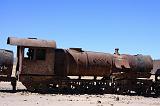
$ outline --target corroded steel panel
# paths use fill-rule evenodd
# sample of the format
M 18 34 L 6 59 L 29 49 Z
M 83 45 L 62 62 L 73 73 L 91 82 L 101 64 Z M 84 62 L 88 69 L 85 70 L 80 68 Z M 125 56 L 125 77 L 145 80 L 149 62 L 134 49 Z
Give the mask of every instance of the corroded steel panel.
M 150 73 L 153 67 L 153 62 L 151 57 L 150 56 L 142 55 L 132 55 L 124 54 L 120 55 L 114 54 L 114 59 L 113 61 L 115 62 L 113 62 L 115 65 L 114 64 L 115 68 L 113 69 L 113 73 L 120 72 L 125 72 L 128 78 L 149 78 L 151 74 Z M 117 61 L 118 59 L 118 63 Z
M 141 72 L 151 72 L 151 71 L 153 68 L 153 61 L 151 57 L 146 55 L 135 55 L 131 56 L 132 55 L 128 56 L 128 58 L 130 65 L 132 69 L 132 71 Z M 127 59 L 127 54 L 126 57 Z
M 88 71 L 86 73 L 90 74 L 94 73 L 95 76 L 109 76 L 111 74 L 111 70 L 112 64 L 113 55 L 109 54 L 110 53 L 105 53 L 91 52 L 86 52 L 88 56 Z
M 118 63 L 116 63 L 118 59 L 120 61 L 118 61 L 119 63 L 118 64 L 122 66 L 120 67 L 116 67 L 119 68 L 123 68 L 121 67 L 127 68 L 133 71 L 140 72 L 150 72 L 153 67 L 153 62 L 151 57 L 150 56 L 140 55 L 131 55 L 124 54 L 120 55 L 114 55 L 114 61 L 116 65 Z
M 119 55 L 115 55 L 114 58 L 115 67 L 121 69 L 124 67 L 125 68 L 130 68 L 130 65 L 128 60 L 124 58 L 122 57 L 124 56 Z
M 34 47 L 43 47 L 56 48 L 56 42 L 53 40 L 49 41 L 51 40 L 42 40 L 34 38 L 22 38 L 8 37 L 7 44 L 19 46 Z
M 46 59 L 42 60 L 36 58 L 32 60 L 23 57 L 22 64 L 22 70 L 20 74 L 27 75 L 27 74 L 30 75 L 28 74 L 37 75 L 54 75 L 54 65 L 55 59 L 54 61 L 55 56 L 54 49 L 50 48 L 43 49 L 45 50 L 45 58 Z M 31 48 L 35 50 L 35 53 L 37 53 L 36 50 L 37 52 L 38 48 Z M 38 54 L 33 54 L 36 55 Z
M 66 66 L 67 62 L 66 59 L 67 61 L 66 57 L 66 53 L 64 49 L 55 49 L 55 64 L 54 62 L 55 70 L 55 75 L 58 76 L 66 76 Z
M 105 77 L 109 76 L 113 73 L 114 74 L 118 72 L 125 72 L 128 77 L 138 78 L 143 77 L 145 78 L 150 76 L 150 72 L 153 67 L 152 59 L 150 56 L 136 55 L 130 55 L 124 54 L 120 55 L 119 53 L 115 54 L 103 53 L 97 52 L 83 51 L 82 49 L 78 48 L 74 48 L 66 50 L 64 49 L 60 49 L 66 52 L 61 53 L 61 54 L 56 60 L 62 62 L 55 62 L 59 64 L 56 64 L 56 66 L 59 67 L 63 68 L 63 71 L 58 71 L 58 68 L 57 68 L 57 72 L 62 74 L 60 75 L 77 76 L 105 76 Z M 117 74 L 118 76 L 121 74 Z M 64 64 L 60 64 L 60 63 L 62 63 Z
M 70 50 L 67 50 L 67 63 L 68 61 L 67 67 L 67 71 L 68 75 L 81 75 L 82 73 L 80 72 L 84 72 L 83 73 L 87 70 L 88 61 L 87 63 L 87 56 L 85 52 L 80 52 L 76 50 L 72 49 L 68 49 Z
M 13 52 L 8 50 L 0 49 L 0 75 L 7 75 L 7 77 L 11 77 L 13 64 Z
M 70 49 L 66 51 L 68 51 L 68 63 L 69 61 L 68 65 L 69 69 L 68 67 L 68 75 L 69 75 L 73 76 L 71 75 L 87 76 L 109 76 L 111 70 L 112 62 L 112 58 L 113 58 L 111 54 L 103 53 L 93 52 L 81 51 L 81 52 L 76 50 Z

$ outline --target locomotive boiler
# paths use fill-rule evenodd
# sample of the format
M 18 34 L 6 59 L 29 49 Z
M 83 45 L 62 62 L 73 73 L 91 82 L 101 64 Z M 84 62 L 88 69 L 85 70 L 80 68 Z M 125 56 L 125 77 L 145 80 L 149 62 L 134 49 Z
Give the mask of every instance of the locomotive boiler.
M 117 77 L 120 76 L 124 78 L 132 79 L 141 78 L 149 78 L 150 76 L 150 72 L 153 67 L 153 64 L 152 59 L 150 56 L 138 55 L 133 55 L 119 54 L 117 49 L 116 49 L 114 54 L 104 53 L 87 51 L 83 51 L 81 48 L 72 48 L 68 49 L 55 49 L 55 74 L 61 76 L 99 76 L 103 77 L 108 78 L 111 76 Z
M 102 89 L 108 92 L 112 89 L 112 91 L 120 91 L 120 88 L 125 86 L 121 92 L 134 90 L 138 92 L 138 89 L 143 87 L 145 89 L 150 86 L 151 80 L 142 80 L 139 78 L 149 78 L 151 74 L 150 73 L 153 67 L 152 59 L 150 56 L 140 55 L 136 55 L 120 54 L 116 48 L 114 54 L 88 51 L 85 51 L 80 48 L 61 49 L 56 47 L 56 42 L 54 41 L 41 40 L 34 38 L 30 38 L 26 39 L 9 37 L 7 41 L 8 44 L 17 46 L 17 66 L 16 71 L 18 79 L 25 85 L 27 89 L 32 91 L 39 90 L 45 90 L 49 88 L 58 89 L 58 90 L 63 89 L 74 89 L 74 91 L 79 90 L 81 91 L 86 90 L 92 91 L 94 88 L 94 91 L 100 90 Z M 93 76 L 93 79 L 82 79 L 83 76 Z M 78 76 L 78 78 L 72 78 L 69 76 Z M 101 76 L 101 79 L 96 78 Z

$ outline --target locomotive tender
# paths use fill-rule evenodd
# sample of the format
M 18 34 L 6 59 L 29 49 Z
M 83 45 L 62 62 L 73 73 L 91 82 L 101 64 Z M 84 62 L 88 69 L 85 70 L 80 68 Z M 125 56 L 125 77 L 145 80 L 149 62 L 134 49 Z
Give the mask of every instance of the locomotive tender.
M 98 52 L 84 51 L 80 48 L 61 49 L 56 47 L 56 42 L 54 41 L 40 40 L 35 38 L 31 38 L 23 39 L 25 38 L 20 38 L 8 37 L 7 44 L 13 45 L 17 46 L 17 60 L 16 73 L 16 77 L 28 90 L 33 91 L 46 91 L 50 89 L 61 91 L 70 92 L 68 91 L 77 92 L 86 92 L 84 93 L 92 92 L 115 93 L 129 93 L 133 91 L 139 94 L 150 93 L 156 89 L 159 89 L 159 86 L 150 78 L 151 74 L 151 70 L 153 69 L 153 61 L 151 57 L 147 55 L 137 55 L 119 54 L 118 49 L 115 49 L 115 54 L 104 53 Z M 82 76 L 92 76 L 92 79 L 83 79 Z M 12 80 L 12 85 L 15 91 L 16 82 Z M 76 78 L 72 77 L 76 75 Z

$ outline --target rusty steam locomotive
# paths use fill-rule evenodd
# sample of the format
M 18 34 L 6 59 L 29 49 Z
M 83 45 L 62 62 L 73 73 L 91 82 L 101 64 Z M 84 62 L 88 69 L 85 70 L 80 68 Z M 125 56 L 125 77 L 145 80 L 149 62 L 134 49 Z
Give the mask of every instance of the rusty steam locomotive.
M 35 38 L 31 38 L 23 39 L 25 38 L 20 38 L 8 37 L 7 44 L 13 45 L 17 46 L 16 76 L 11 76 L 12 72 L 13 64 L 13 52 L 8 50 L 0 50 L 0 64 L 1 68 L 0 75 L 0 80 L 7 81 L 11 81 L 12 87 L 13 85 L 13 90 L 16 90 L 16 80 L 20 81 L 29 91 L 47 91 L 52 90 L 60 92 L 70 92 L 81 93 L 79 92 L 88 93 L 121 93 L 119 94 L 125 93 L 129 93 L 134 92 L 138 94 L 152 94 L 150 93 L 160 94 L 160 82 L 158 78 L 159 74 L 156 74 L 156 80 L 150 78 L 151 74 L 152 68 L 153 70 L 154 62 L 150 56 L 142 55 L 139 54 L 137 55 L 119 54 L 118 49 L 119 48 L 115 49 L 115 54 L 104 53 L 98 52 L 84 51 L 80 48 L 74 48 L 66 49 L 56 48 L 56 42 L 54 41 L 40 40 Z

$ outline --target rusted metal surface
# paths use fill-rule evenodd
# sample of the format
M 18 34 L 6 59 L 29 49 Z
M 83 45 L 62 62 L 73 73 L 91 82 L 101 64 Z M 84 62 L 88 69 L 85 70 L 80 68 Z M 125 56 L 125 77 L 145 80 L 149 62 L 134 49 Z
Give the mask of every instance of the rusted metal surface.
M 72 48 L 67 50 L 63 49 L 56 50 L 55 62 L 56 62 L 55 66 L 56 71 L 56 75 L 65 76 L 98 76 L 109 77 L 111 74 L 116 77 L 129 78 L 146 78 L 150 77 L 150 72 L 153 67 L 153 64 L 152 59 L 150 56 L 138 55 L 132 55 L 122 54 L 122 55 L 118 53 L 118 50 L 115 51 L 117 52 L 113 54 L 105 53 L 94 52 L 84 51 L 80 48 Z
M 32 38 L 27 38 L 29 39 L 25 38 L 22 38 L 8 37 L 7 44 L 19 46 L 32 47 L 45 47 L 56 48 L 56 42 L 53 40 L 49 41 L 51 40 L 43 40 Z
M 55 41 L 38 40 L 34 38 L 26 39 L 12 38 L 8 38 L 7 43 L 13 45 L 17 45 L 17 68 L 19 81 L 20 81 L 25 85 L 27 89 L 39 89 L 49 87 L 49 88 L 54 87 L 59 88 L 63 87 L 75 90 L 86 90 L 90 91 L 94 88 L 94 91 L 102 89 L 107 89 L 113 90 L 120 93 L 127 93 L 130 91 L 134 91 L 138 94 L 141 89 L 140 93 L 145 93 L 152 85 L 152 79 L 146 80 L 150 77 L 150 73 L 153 67 L 156 72 L 157 78 L 160 74 L 160 69 L 158 61 L 153 61 L 151 57 L 146 55 L 136 55 L 120 54 L 117 47 L 114 54 L 95 52 L 87 51 L 83 51 L 82 48 L 58 49 L 57 50 Z M 0 75 L 4 75 L 11 76 L 12 71 L 13 59 L 13 52 L 5 50 L 0 50 Z M 92 76 L 94 79 L 84 79 L 80 76 Z M 11 77 L 8 78 L 0 77 L 0 79 L 7 80 L 11 80 Z M 72 77 L 79 76 L 75 79 L 69 78 Z M 158 87 L 153 89 L 159 90 L 159 83 Z M 97 77 L 103 78 L 98 80 Z M 140 79 L 144 77 L 144 80 Z M 25 51 L 27 48 L 27 52 Z M 157 80 L 158 82 L 158 77 Z
M 55 75 L 58 76 L 67 76 L 67 66 L 68 62 L 66 56 L 67 56 L 66 51 L 67 50 L 61 49 L 56 49 L 55 52 L 55 65 L 54 63 L 55 69 Z
M 113 55 L 105 53 L 91 52 L 85 51 L 81 51 L 74 49 L 68 49 L 67 52 L 67 72 L 68 74 L 66 75 L 70 75 L 72 76 L 76 75 L 81 76 L 109 76 L 110 74 L 112 63 L 112 61 Z
M 153 61 L 151 57 L 152 56 L 144 55 L 134 55 L 130 57 L 130 66 L 132 67 L 133 71 L 142 72 L 151 72 L 151 71 L 153 68 Z
M 34 50 L 34 57 L 35 58 L 31 59 L 27 57 L 24 57 L 24 54 L 22 54 L 22 69 L 20 73 L 19 74 L 19 81 L 23 82 L 21 83 L 23 84 L 28 88 L 30 86 L 35 84 L 36 83 L 40 83 L 47 84 L 51 82 L 49 81 L 52 81 L 54 74 L 55 76 L 54 71 L 55 54 L 54 49 L 50 48 L 42 48 L 33 47 L 29 48 Z M 45 52 L 45 58 L 41 59 L 43 58 L 37 58 L 37 54 L 38 56 L 40 52 L 37 52 L 40 50 L 44 50 Z M 27 86 L 26 84 L 28 83 L 32 85 Z M 24 48 L 22 48 L 22 51 L 24 51 Z
M 153 70 L 153 61 L 151 57 L 152 56 L 146 55 L 142 55 L 140 54 L 136 55 L 120 54 L 119 54 L 118 50 L 120 49 L 116 48 L 115 50 L 114 57 L 114 61 L 116 68 L 122 69 L 123 68 L 127 68 L 133 70 L 131 71 L 142 72 L 150 72 L 151 70 L 152 68 Z
M 7 77 L 11 77 L 13 64 L 13 52 L 8 50 L 0 49 L 0 75 L 2 75 L 3 77 L 3 75 Z
M 128 60 L 123 57 L 125 56 L 119 55 L 114 55 L 114 61 L 115 67 L 119 69 L 126 68 L 131 68 Z
M 54 58 L 55 58 L 54 49 L 50 48 L 40 48 L 41 50 L 45 50 L 45 58 L 43 59 L 36 58 L 36 55 L 38 55 L 38 52 L 39 48 L 31 48 L 35 51 L 33 55 L 34 55 L 35 58 L 31 59 L 28 58 L 23 55 L 22 62 L 22 70 L 20 74 L 33 75 L 54 75 L 54 61 L 55 63 Z
M 151 57 L 150 56 L 138 55 L 131 55 L 124 54 L 120 55 L 115 55 L 114 57 L 115 61 L 115 65 L 117 68 L 121 68 L 121 70 L 124 66 L 124 68 L 128 68 L 129 70 L 129 67 L 132 71 L 141 72 L 150 72 L 153 67 L 153 62 Z
M 114 62 L 112 63 L 115 63 L 115 69 L 112 71 L 116 71 L 113 73 L 120 72 L 126 72 L 122 74 L 126 75 L 125 76 L 124 78 L 128 77 L 129 78 L 149 78 L 151 74 L 150 73 L 153 67 L 153 62 L 151 57 L 150 56 L 140 55 L 131 55 L 124 54 L 120 55 L 114 55 Z

